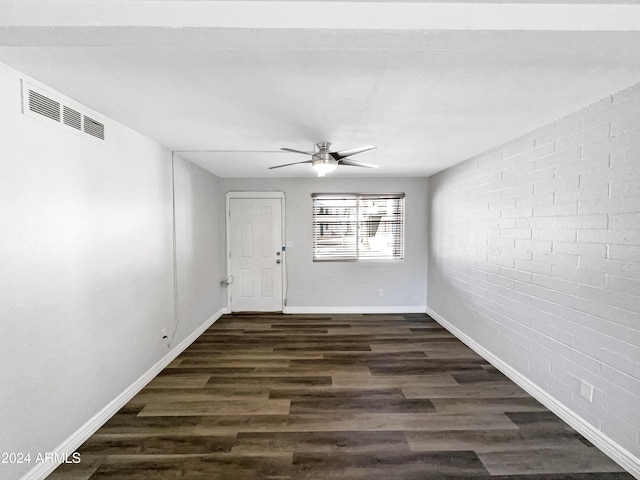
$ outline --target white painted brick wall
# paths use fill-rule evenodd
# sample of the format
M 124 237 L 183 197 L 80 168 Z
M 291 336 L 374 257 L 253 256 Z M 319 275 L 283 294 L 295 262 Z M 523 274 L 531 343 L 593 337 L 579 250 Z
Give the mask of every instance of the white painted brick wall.
M 499 148 L 429 178 L 430 220 L 428 306 L 635 456 L 640 460 L 640 83 Z M 592 384 L 595 390 L 592 404 L 579 395 L 580 379 Z

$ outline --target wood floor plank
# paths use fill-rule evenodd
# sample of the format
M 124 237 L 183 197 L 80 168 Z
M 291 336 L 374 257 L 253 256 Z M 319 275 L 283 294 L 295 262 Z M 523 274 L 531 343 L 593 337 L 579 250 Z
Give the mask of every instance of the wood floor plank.
M 560 448 L 567 447 L 580 449 L 589 448 L 580 441 L 579 436 L 573 432 L 558 432 L 551 434 L 542 430 L 534 434 L 524 434 L 520 429 L 510 429 L 506 430 L 467 430 L 434 432 L 416 431 L 410 431 L 404 432 L 411 451 L 465 451 L 472 450 L 479 454 L 496 452 L 533 450 L 554 447 Z
M 516 475 L 554 473 L 605 472 L 622 472 L 623 469 L 601 452 L 591 448 L 566 446 L 555 448 L 544 448 L 509 451 L 480 453 L 479 457 L 489 472 L 493 475 Z
M 153 403 L 222 401 L 228 401 L 243 400 L 247 398 L 262 399 L 267 399 L 271 393 L 269 388 L 250 386 L 245 386 L 243 389 L 233 386 L 225 388 L 221 387 L 193 388 L 184 388 L 180 389 L 168 388 L 160 389 L 156 388 L 152 389 L 145 389 L 138 394 L 130 403 L 130 405 Z
M 418 430 L 433 431 L 479 429 L 517 429 L 516 425 L 504 414 L 450 415 L 431 413 L 359 413 L 345 412 L 343 413 L 311 414 L 268 415 L 207 416 L 203 418 L 193 431 L 198 434 L 214 434 L 229 435 L 241 432 L 294 431 L 304 432 L 349 431 L 383 431 L 400 430 L 405 431 Z
M 245 479 L 272 478 L 278 478 L 277 473 L 291 468 L 292 460 L 292 454 L 260 454 L 240 455 L 229 453 L 209 453 L 195 456 L 160 456 L 156 455 L 138 456 L 110 456 L 101 464 L 90 478 L 100 480 L 117 478 L 118 480 L 167 479 L 230 479 L 241 478 Z
M 261 415 L 288 414 L 290 407 L 290 400 L 276 400 L 243 398 L 232 401 L 224 400 L 192 401 L 190 402 L 148 403 L 137 416 L 141 417 L 152 416 L 156 417 L 210 415 L 234 415 L 238 414 Z
M 241 368 L 220 366 L 216 367 L 198 366 L 181 366 L 171 367 L 173 368 L 168 367 L 159 374 L 159 378 L 163 377 L 178 376 L 190 375 L 194 374 L 217 375 L 217 376 L 226 375 L 232 376 L 244 374 L 251 374 L 254 370 L 254 368 Z
M 185 480 L 233 479 L 270 480 L 292 480 L 291 474 L 292 462 L 292 453 L 244 453 L 238 454 L 234 453 L 212 456 L 203 456 L 185 461 L 184 466 L 184 474 L 181 478 Z
M 263 361 L 268 361 L 287 360 L 291 362 L 300 359 L 320 359 L 324 358 L 322 352 L 297 352 L 294 354 L 286 354 L 280 355 L 273 353 L 266 353 L 247 351 L 240 353 L 231 351 L 219 352 L 213 350 L 205 351 L 193 351 L 187 350 L 180 355 L 189 358 L 205 358 L 223 363 L 226 363 L 227 360 L 243 362 L 254 366 L 262 364 Z
M 166 375 L 156 376 L 145 388 L 149 389 L 158 388 L 202 388 L 207 385 L 211 375 L 204 373 L 194 373 L 196 374 Z
M 268 374 L 264 375 L 255 375 L 211 376 L 207 384 L 209 386 L 232 385 L 270 385 L 274 387 L 283 386 L 293 386 L 297 385 L 310 386 L 326 386 L 332 384 L 331 376 L 317 376 L 307 375 L 285 376 L 287 375 L 274 376 Z
M 431 401 L 438 412 L 445 413 L 462 413 L 485 412 L 516 412 L 539 411 L 548 411 L 545 407 L 536 400 L 530 397 L 489 398 L 470 398 L 433 398 Z
M 474 452 L 418 452 L 408 453 L 401 451 L 390 450 L 385 452 L 351 453 L 347 454 L 340 452 L 304 452 L 294 453 L 293 459 L 294 471 L 305 478 L 332 478 L 355 479 L 384 478 L 424 478 L 429 475 L 433 478 L 471 478 L 480 476 L 485 477 L 488 473 Z
M 119 435 L 125 438 L 131 434 L 149 435 L 158 434 L 169 435 L 188 434 L 192 433 L 201 420 L 200 416 L 181 416 L 177 417 L 173 416 L 163 417 L 140 417 L 135 414 L 122 415 L 118 414 L 113 417 L 104 425 L 98 430 L 97 434 L 110 434 L 115 437 Z
M 422 359 L 426 358 L 426 354 L 422 351 L 413 351 L 407 350 L 402 352 L 392 353 L 362 352 L 343 352 L 339 353 L 333 352 L 328 352 L 323 355 L 323 359 L 321 363 L 331 362 L 340 365 L 355 363 L 359 364 L 361 363 L 368 364 L 371 362 L 376 362 L 380 363 L 405 359 Z M 300 359 L 290 361 L 292 365 L 312 365 L 315 360 Z
M 418 386 L 406 386 L 401 388 L 406 398 L 425 398 L 429 399 L 448 398 L 492 398 L 496 399 L 517 397 L 524 398 L 530 398 L 529 394 L 513 383 L 506 383 L 494 384 L 473 384 L 449 386 L 424 387 Z
M 81 464 L 63 464 L 50 475 L 49 480 L 552 480 L 632 480 L 632 478 L 571 428 L 425 314 L 290 315 L 249 313 L 222 316 L 80 447 Z
M 109 436 L 93 435 L 82 447 L 79 451 L 83 456 L 87 454 L 120 455 L 163 455 L 208 454 L 214 452 L 230 452 L 235 443 L 235 436 L 229 436 L 225 437 L 212 435 L 208 436 L 198 435 L 155 435 L 143 437 L 132 437 L 125 439 L 115 439 Z
M 252 373 L 253 376 L 279 376 L 283 375 L 292 376 L 328 376 L 330 377 L 343 375 L 368 377 L 372 376 L 369 368 L 365 366 L 351 365 L 328 365 L 320 364 L 316 367 L 312 366 L 300 366 L 298 365 L 286 367 L 256 367 Z
M 451 373 L 457 383 L 462 384 L 493 383 L 499 382 L 508 384 L 513 383 L 508 378 L 500 373 L 495 373 L 489 372 L 483 369 L 477 370 Z
M 446 348 L 447 345 L 456 345 L 460 342 L 454 339 L 444 338 L 441 342 L 415 341 L 410 341 L 407 343 L 400 342 L 395 344 L 380 343 L 372 342 L 369 349 L 374 352 L 387 353 L 400 353 L 408 350 L 413 351 L 421 351 L 428 352 L 432 347 L 434 343 L 439 343 L 440 348 Z
M 178 365 L 170 365 L 166 368 L 171 368 L 175 366 L 184 367 L 198 367 L 207 368 L 216 367 L 249 369 L 249 372 L 253 371 L 256 367 L 256 360 L 252 358 L 234 359 L 222 359 L 210 356 L 211 355 L 204 355 L 199 358 L 186 358 Z M 262 358 L 259 363 L 261 367 L 289 367 L 291 363 L 291 359 L 280 359 Z
M 47 477 L 47 480 L 89 480 L 96 471 L 98 467 L 79 467 L 75 466 L 71 468 L 65 466 L 61 466 L 56 469 L 51 475 Z
M 409 446 L 402 431 L 328 431 L 324 432 L 239 432 L 232 450 L 234 453 L 249 452 L 263 452 L 267 451 L 274 452 L 284 451 L 325 452 L 337 451 L 348 452 L 377 452 L 392 449 L 396 450 L 409 451 Z
M 392 375 L 368 376 L 333 375 L 333 386 L 338 386 L 362 388 L 384 388 L 395 387 L 418 386 L 433 386 L 456 385 L 457 383 L 453 377 L 446 373 L 436 373 L 427 375 L 402 375 L 396 376 Z
M 344 412 L 349 411 L 356 412 L 366 411 L 373 413 L 401 413 L 436 412 L 434 406 L 429 399 L 406 399 L 399 389 L 388 390 L 370 390 L 338 389 L 340 390 L 325 391 L 316 395 L 292 395 L 288 397 L 291 402 L 290 414 Z M 273 392 L 269 398 L 283 398 L 281 390 L 280 395 Z

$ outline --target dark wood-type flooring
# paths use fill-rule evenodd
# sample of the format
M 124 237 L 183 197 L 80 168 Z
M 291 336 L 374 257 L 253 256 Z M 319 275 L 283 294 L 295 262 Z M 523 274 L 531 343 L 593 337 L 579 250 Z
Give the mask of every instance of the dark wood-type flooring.
M 224 315 L 98 431 L 78 450 L 83 462 L 59 466 L 49 480 L 139 480 L 148 479 L 229 480 L 363 479 L 424 480 L 471 479 L 514 480 L 632 480 L 631 476 L 506 377 L 424 314 L 396 315 Z

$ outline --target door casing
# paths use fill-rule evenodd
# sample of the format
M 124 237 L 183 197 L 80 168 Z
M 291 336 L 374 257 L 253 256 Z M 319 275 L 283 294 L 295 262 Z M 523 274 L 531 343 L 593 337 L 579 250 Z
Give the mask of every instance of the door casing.
M 226 259 L 227 281 L 232 276 L 231 267 L 231 236 L 230 213 L 230 199 L 281 199 L 281 239 L 282 245 L 281 247 L 285 245 L 285 234 L 286 230 L 285 225 L 285 196 L 284 192 L 274 191 L 231 191 L 226 193 Z M 282 250 L 281 258 L 282 264 L 281 272 L 282 294 L 280 311 L 284 310 L 286 294 L 286 251 Z M 233 311 L 231 292 L 231 288 L 227 287 L 227 303 L 229 311 Z

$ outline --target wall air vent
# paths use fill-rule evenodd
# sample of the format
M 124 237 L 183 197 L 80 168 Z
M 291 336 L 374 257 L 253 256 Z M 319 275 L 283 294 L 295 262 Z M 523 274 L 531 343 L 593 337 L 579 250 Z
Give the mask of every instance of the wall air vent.
M 60 103 L 52 99 L 33 90 L 29 89 L 28 94 L 28 107 L 30 111 L 49 118 L 57 122 L 60 122 Z
M 89 138 L 96 139 L 105 143 L 105 124 L 97 120 L 94 113 L 80 105 L 59 95 L 53 94 L 37 86 L 30 84 L 27 80 L 22 80 L 22 111 L 25 115 L 48 122 L 54 122 L 64 130 Z
M 82 115 L 77 111 L 65 105 L 63 108 L 63 122 L 64 124 L 73 128 L 77 130 L 82 130 Z
M 104 125 L 101 123 L 96 121 L 89 117 L 88 118 L 85 114 L 84 119 L 84 132 L 97 138 L 104 140 Z

